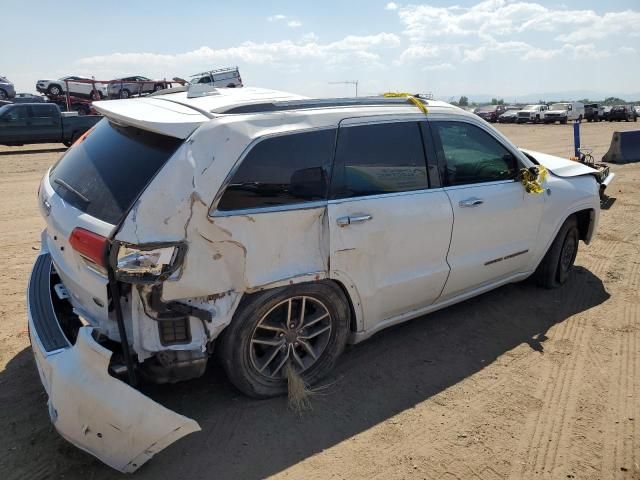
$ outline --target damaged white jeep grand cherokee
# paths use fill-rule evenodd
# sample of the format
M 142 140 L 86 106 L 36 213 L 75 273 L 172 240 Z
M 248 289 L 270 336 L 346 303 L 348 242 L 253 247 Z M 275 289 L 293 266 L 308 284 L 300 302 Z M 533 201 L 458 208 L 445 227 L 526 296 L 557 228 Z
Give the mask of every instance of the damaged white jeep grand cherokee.
M 613 177 L 584 165 L 543 154 L 521 151 L 482 119 L 444 103 L 408 98 L 311 99 L 263 89 L 213 89 L 165 91 L 145 98 L 93 103 L 105 118 L 61 157 L 42 180 L 38 201 L 47 225 L 28 289 L 29 329 L 40 375 L 48 394 L 51 419 L 62 436 L 120 471 L 133 471 L 161 449 L 199 427 L 195 421 L 168 410 L 132 388 L 138 377 L 157 382 L 176 382 L 201 375 L 215 350 L 231 382 L 248 395 L 265 398 L 286 392 L 286 370 L 291 368 L 311 384 L 329 372 L 348 342 L 356 343 L 385 328 L 535 274 L 541 286 L 554 287 L 566 282 L 581 240 L 590 242 L 599 219 L 599 192 Z

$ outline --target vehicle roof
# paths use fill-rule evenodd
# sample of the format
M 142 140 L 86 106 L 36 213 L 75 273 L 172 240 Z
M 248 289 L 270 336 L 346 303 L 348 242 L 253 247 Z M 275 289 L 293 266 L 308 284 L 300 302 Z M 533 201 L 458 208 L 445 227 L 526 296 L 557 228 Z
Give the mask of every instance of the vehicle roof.
M 315 117 L 326 116 L 326 124 L 336 123 L 342 118 L 371 115 L 421 113 L 418 108 L 405 99 L 397 99 L 394 104 L 390 98 L 380 97 L 367 97 L 336 99 L 313 99 L 292 93 L 275 90 L 252 87 L 222 88 L 212 89 L 212 93 L 190 98 L 187 88 L 178 88 L 162 93 L 140 98 L 93 102 L 97 111 L 115 120 L 174 137 L 185 138 L 201 124 L 215 118 L 243 115 L 262 115 L 286 112 L 293 122 L 293 116 L 308 116 L 312 111 Z M 454 110 L 462 115 L 472 115 L 445 102 L 430 100 L 421 100 L 431 112 L 446 109 L 450 111 Z

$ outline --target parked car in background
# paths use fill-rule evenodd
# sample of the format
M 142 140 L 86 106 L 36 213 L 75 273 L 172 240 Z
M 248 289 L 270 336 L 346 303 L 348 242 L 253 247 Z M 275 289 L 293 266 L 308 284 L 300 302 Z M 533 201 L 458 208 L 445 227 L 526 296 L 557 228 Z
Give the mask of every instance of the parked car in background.
M 525 107 L 518 111 L 517 123 L 527 123 L 529 122 L 538 123 L 542 121 L 544 117 L 545 112 L 548 110 L 548 106 L 543 104 L 534 104 L 530 105 L 526 105 Z
M 609 114 L 608 120 L 611 121 L 637 121 L 638 114 L 632 106 L 628 105 L 617 105 L 612 108 Z
M 605 105 L 601 107 L 601 111 L 599 112 L 600 118 L 601 120 L 606 121 L 609 119 L 609 116 L 613 107 L 611 106 Z
M 75 96 L 94 99 L 104 98 L 108 96 L 108 92 L 107 85 L 93 81 L 91 78 L 79 76 L 67 76 L 57 80 L 38 80 L 36 84 L 37 91 L 53 97 L 66 94 L 68 85 L 69 94 Z
M 503 113 L 498 117 L 498 123 L 517 123 L 519 107 L 510 107 Z
M 500 115 L 506 111 L 507 107 L 504 105 L 488 105 L 477 108 L 474 113 L 485 120 L 491 123 L 495 123 L 498 119 Z
M 11 99 L 15 97 L 16 91 L 15 93 L 15 88 L 12 82 L 5 77 L 0 75 L 0 100 L 6 100 Z
M 92 100 L 76 97 L 71 95 L 69 99 L 70 100 L 69 105 L 67 105 L 66 96 L 62 97 L 54 97 L 50 102 L 58 105 L 62 112 L 66 112 L 69 107 L 71 112 L 77 112 L 78 115 L 96 115 L 97 111 L 93 108 L 92 104 Z
M 603 115 L 604 111 L 603 107 L 596 103 L 592 103 L 590 104 L 585 104 L 585 110 L 584 117 L 588 122 L 599 121 L 603 120 Z
M 550 105 L 544 113 L 543 120 L 545 124 L 559 122 L 564 125 L 569 121 L 576 121 L 580 122 L 584 119 L 585 109 L 583 102 L 561 102 Z
M 79 117 L 75 112 L 71 115 L 62 113 L 57 105 L 50 103 L 36 103 L 32 104 L 13 104 L 0 107 L 0 144 L 12 146 L 17 146 L 25 144 L 46 143 L 62 143 L 67 146 L 71 144 L 100 120 L 102 116 L 89 116 Z
M 17 93 L 13 100 L 13 103 L 43 103 L 47 101 L 47 97 L 40 95 L 36 95 L 28 93 Z
M 133 95 L 136 95 L 152 93 L 166 88 L 169 82 L 153 80 L 143 76 L 130 76 L 113 80 L 108 86 L 109 97 L 114 98 L 128 98 Z
M 384 329 L 533 275 L 540 287 L 555 288 L 576 278 L 570 274 L 581 240 L 589 244 L 595 233 L 600 212 L 599 190 L 613 178 L 580 163 L 540 153 L 521 150 L 485 121 L 443 102 L 425 101 L 427 117 L 407 98 L 309 99 L 283 92 L 253 88 L 219 89 L 216 95 L 190 95 L 189 91 L 158 93 L 144 99 L 96 102 L 95 107 L 107 117 L 76 145 L 42 178 L 38 199 L 46 228 L 30 279 L 28 329 L 54 425 L 67 440 L 122 471 L 132 472 L 170 443 L 199 429 L 197 422 L 162 407 L 116 376 L 138 373 L 155 382 L 174 382 L 202 375 L 214 350 L 230 381 L 246 395 L 262 398 L 285 394 L 292 374 L 310 386 L 332 371 L 348 342 L 357 343 Z M 539 194 L 527 189 L 520 179 L 523 169 L 539 181 Z M 543 181 L 541 164 L 549 170 Z
M 243 86 L 242 81 L 238 67 L 228 67 L 192 75 L 189 84 L 210 84 L 216 87 L 221 87 L 234 88 Z

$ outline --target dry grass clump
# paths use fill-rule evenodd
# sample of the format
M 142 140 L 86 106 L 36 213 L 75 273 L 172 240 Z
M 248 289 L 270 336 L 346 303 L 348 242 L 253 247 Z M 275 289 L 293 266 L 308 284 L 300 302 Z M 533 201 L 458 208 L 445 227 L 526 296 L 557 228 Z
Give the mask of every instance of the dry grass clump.
M 288 387 L 288 405 L 291 410 L 298 414 L 301 414 L 312 409 L 311 398 L 315 393 L 315 391 L 309 388 L 299 374 L 295 370 L 292 364 L 289 361 L 285 367 Z

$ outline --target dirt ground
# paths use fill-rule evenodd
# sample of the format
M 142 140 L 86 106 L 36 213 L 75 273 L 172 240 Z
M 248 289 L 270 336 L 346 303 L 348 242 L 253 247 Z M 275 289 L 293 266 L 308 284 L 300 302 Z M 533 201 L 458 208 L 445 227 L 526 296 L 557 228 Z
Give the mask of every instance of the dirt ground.
M 202 379 L 172 386 L 146 387 L 149 394 L 169 407 L 198 420 L 203 430 L 175 443 L 134 474 L 141 479 L 213 478 L 218 479 L 256 479 L 271 476 L 283 479 L 524 479 L 529 478 L 640 479 L 640 260 L 640 164 L 613 167 L 617 177 L 609 192 L 616 200 L 610 209 L 602 212 L 599 234 L 590 246 L 581 245 L 576 268 L 566 286 L 549 292 L 525 283 L 506 286 L 488 294 L 384 332 L 347 351 L 322 394 L 314 398 L 312 411 L 300 417 L 287 410 L 285 398 L 257 402 L 238 394 L 215 364 Z M 0 479 L 107 479 L 124 477 L 61 439 L 50 424 L 44 394 L 33 362 L 26 328 L 25 291 L 29 272 L 39 247 L 39 235 L 43 225 L 37 210 L 36 192 L 41 176 L 64 150 L 55 145 L 0 148 L 0 255 L 2 267 L 0 317 Z M 572 153 L 572 126 L 507 125 L 499 128 L 518 145 L 567 157 Z M 597 160 L 607 150 L 613 129 L 637 129 L 640 125 L 599 123 L 582 125 L 583 144 L 593 148 Z

